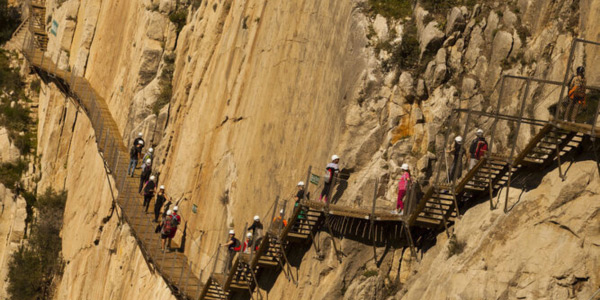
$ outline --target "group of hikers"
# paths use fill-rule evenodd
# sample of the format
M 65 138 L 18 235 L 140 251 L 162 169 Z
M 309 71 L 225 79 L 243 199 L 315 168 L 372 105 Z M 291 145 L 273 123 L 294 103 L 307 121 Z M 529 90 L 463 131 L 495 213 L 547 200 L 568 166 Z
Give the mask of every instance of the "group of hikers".
M 133 177 L 139 161 L 142 161 L 139 187 L 138 191 L 143 197 L 143 202 L 144 212 L 147 213 L 151 202 L 154 198 L 154 217 L 153 222 L 159 223 L 154 231 L 161 234 L 161 248 L 163 252 L 171 249 L 171 239 L 175 236 L 179 224 L 181 224 L 181 217 L 178 213 L 178 206 L 176 205 L 171 209 L 169 209 L 173 203 L 173 199 L 167 196 L 164 185 L 161 185 L 156 191 L 157 183 L 156 177 L 152 173 L 152 167 L 154 148 L 149 148 L 144 154 L 143 150 L 145 143 L 143 137 L 143 133 L 140 132 L 134 141 L 130 150 L 130 161 L 128 169 L 128 175 Z
M 165 195 L 165 188 L 162 184 L 156 193 L 156 179 L 152 172 L 153 148 L 149 148 L 144 154 L 144 141 L 141 132 L 134 141 L 130 151 L 130 161 L 128 169 L 128 175 L 133 176 L 138 163 L 142 160 L 139 191 L 144 197 L 143 205 L 146 213 L 153 198 L 156 198 L 154 208 L 154 222 L 159 222 L 160 212 L 164 205 L 162 219 L 156 229 L 161 235 L 161 247 L 163 251 L 170 248 L 171 240 L 175 235 L 178 226 L 181 222 L 181 217 L 178 213 L 178 207 L 174 206 L 171 211 L 169 208 L 173 200 Z M 472 170 L 488 151 L 488 145 L 482 129 L 477 129 L 467 152 L 463 146 L 463 139 L 460 135 L 455 137 L 452 149 L 447 150 L 453 157 L 451 166 L 447 176 L 448 183 L 460 180 L 463 168 L 463 160 L 468 154 L 468 170 Z M 227 247 L 229 255 L 227 262 L 229 267 L 236 252 L 249 253 L 253 247 L 257 250 L 263 238 L 263 225 L 258 214 L 254 219 L 252 225 L 247 228 L 247 233 L 243 243 L 235 237 L 235 230 L 230 230 L 228 241 L 220 246 Z M 584 66 L 576 68 L 576 75 L 570 80 L 568 96 L 562 104 L 567 107 L 564 112 L 563 120 L 574 122 L 580 108 L 586 106 L 585 97 L 586 82 Z M 340 173 L 339 156 L 333 155 L 330 162 L 326 165 L 323 186 L 318 200 L 327 204 L 331 197 L 331 189 Z M 409 165 L 404 162 L 400 167 L 401 175 L 398 181 L 398 189 L 396 207 L 392 212 L 403 216 L 407 192 L 413 182 Z M 297 185 L 297 191 L 295 195 L 295 208 L 301 206 L 297 219 L 298 226 L 307 220 L 307 208 L 302 205 L 301 201 L 305 196 L 305 183 L 301 180 Z M 282 209 L 273 221 L 273 226 L 282 228 L 288 225 Z

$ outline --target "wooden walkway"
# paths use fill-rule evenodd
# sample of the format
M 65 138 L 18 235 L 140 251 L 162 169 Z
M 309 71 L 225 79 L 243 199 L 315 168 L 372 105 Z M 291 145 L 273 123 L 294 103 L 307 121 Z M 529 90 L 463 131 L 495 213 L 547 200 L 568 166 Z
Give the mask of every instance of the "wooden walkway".
M 27 39 L 23 55 L 41 76 L 53 78 L 62 89 L 68 92 L 70 96 L 78 102 L 80 106 L 87 114 L 95 131 L 98 147 L 113 178 L 113 184 L 118 191 L 117 203 L 122 210 L 124 219 L 130 226 L 144 256 L 148 262 L 152 263 L 176 296 L 181 299 L 198 299 L 202 286 L 199 279 L 191 269 L 185 255 L 177 251 L 166 253 L 162 252 L 160 246 L 160 235 L 153 232 L 157 224 L 153 222 L 153 216 L 143 213 L 142 198 L 138 192 L 139 184 L 139 176 L 132 177 L 126 176 L 129 160 L 128 150 L 124 144 L 119 130 L 103 98 L 92 88 L 87 80 L 68 71 L 60 69 L 36 47 L 32 43 L 32 39 Z M 19 34 L 26 34 L 26 30 Z

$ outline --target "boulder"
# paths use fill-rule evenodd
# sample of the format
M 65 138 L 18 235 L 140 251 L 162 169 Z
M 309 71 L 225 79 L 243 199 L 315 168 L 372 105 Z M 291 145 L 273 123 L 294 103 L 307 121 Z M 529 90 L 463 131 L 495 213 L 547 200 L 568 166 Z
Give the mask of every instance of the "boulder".
M 375 19 L 373 23 L 373 28 L 377 36 L 380 41 L 384 41 L 388 39 L 389 33 L 389 29 L 387 23 L 387 19 L 382 16 L 378 14 Z
M 477 80 L 471 77 L 464 77 L 462 81 L 461 92 L 461 98 L 464 99 L 468 99 L 475 95 L 477 88 Z
M 169 22 L 165 17 L 165 16 L 157 12 L 146 13 L 149 15 L 147 19 L 145 28 L 146 30 L 146 36 L 151 39 L 159 41 L 163 41 L 165 36 L 164 34 Z
M 442 44 L 445 36 L 443 32 L 439 30 L 437 21 L 432 21 L 425 27 L 420 35 L 420 45 L 421 55 L 426 51 L 434 51 L 439 48 Z
M 398 86 L 400 90 L 404 95 L 407 99 L 412 98 L 414 98 L 415 95 L 414 80 L 411 73 L 409 72 L 402 72 L 399 78 L 398 85 Z
M 141 59 L 141 63 L 138 75 L 139 86 L 144 86 L 150 82 L 155 76 L 159 65 L 162 52 L 162 48 L 160 42 L 153 40 L 145 40 L 144 47 L 142 51 Z
M 422 99 L 427 98 L 428 94 L 424 79 L 419 79 L 417 83 L 416 92 L 417 96 Z
M 14 146 L 11 142 L 9 138 L 9 134 L 7 129 L 3 127 L 0 127 L 0 163 L 11 162 L 15 161 L 19 158 L 20 154 L 19 149 Z
M 465 20 L 463 16 L 463 12 L 457 7 L 453 7 L 449 12 L 447 17 L 446 34 L 447 35 L 455 31 L 461 31 L 464 29 L 466 24 Z
M 499 18 L 495 11 L 491 11 L 487 19 L 487 21 L 485 27 L 484 36 L 486 41 L 492 41 L 494 38 L 494 34 L 499 31 L 497 31 L 498 28 Z

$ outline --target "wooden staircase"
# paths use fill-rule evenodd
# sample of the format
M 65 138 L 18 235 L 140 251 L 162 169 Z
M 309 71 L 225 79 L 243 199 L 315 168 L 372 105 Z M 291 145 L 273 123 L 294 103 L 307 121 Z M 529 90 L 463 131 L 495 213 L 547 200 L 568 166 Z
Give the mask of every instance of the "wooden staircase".
M 33 35 L 35 40 L 38 47 L 42 52 L 46 51 L 49 39 L 46 30 L 45 20 L 46 16 L 46 5 L 45 0 L 31 0 L 30 5 L 29 28 L 30 31 Z
M 521 164 L 526 165 L 538 165 L 547 166 L 555 161 L 557 153 L 562 156 L 579 146 L 583 138 L 583 134 L 573 131 L 566 130 L 555 127 L 550 124 L 546 124 L 530 141 L 513 162 L 513 166 L 517 166 Z

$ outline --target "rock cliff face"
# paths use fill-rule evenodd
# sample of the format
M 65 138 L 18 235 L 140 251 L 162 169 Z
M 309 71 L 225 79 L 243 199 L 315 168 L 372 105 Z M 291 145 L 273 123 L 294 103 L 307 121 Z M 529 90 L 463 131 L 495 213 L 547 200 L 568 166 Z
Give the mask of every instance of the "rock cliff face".
M 12 253 L 17 250 L 22 241 L 25 234 L 26 227 L 25 220 L 27 216 L 25 200 L 21 197 L 17 197 L 2 185 L 0 185 L 0 198 L 2 201 L 2 205 L 0 213 L 0 235 L 1 239 L 0 248 L 0 278 L 2 281 L 0 285 L 0 297 L 4 299 L 9 298 L 6 291 L 7 287 L 6 283 L 8 270 L 8 265 Z
M 297 181 L 304 179 L 309 164 L 319 172 L 334 152 L 342 157 L 342 165 L 350 176 L 339 203 L 368 207 L 376 178 L 380 180 L 377 205 L 392 209 L 400 164 L 410 162 L 421 181 L 429 178 L 436 163 L 436 153 L 442 150 L 442 124 L 452 108 L 463 107 L 486 110 L 497 101 L 501 72 L 562 80 L 570 44 L 575 36 L 594 39 L 598 36 L 597 15 L 600 4 L 594 1 L 484 1 L 474 6 L 427 12 L 425 5 L 416 6 L 410 18 L 385 18 L 368 9 L 369 1 L 266 1 L 71 0 L 46 2 L 48 18 L 59 22 L 58 36 L 49 35 L 48 56 L 87 78 L 98 93 L 105 97 L 127 145 L 138 131 L 158 150 L 155 165 L 160 181 L 175 200 L 179 199 L 186 232 L 185 251 L 196 273 L 203 269 L 230 227 L 240 232 L 255 213 L 264 216 L 277 195 L 288 200 Z M 455 227 L 457 238 L 467 244 L 463 253 L 448 258 L 446 235 L 438 235 L 437 245 L 422 253 L 422 263 L 411 261 L 408 249 L 376 249 L 383 262 L 376 266 L 371 248 L 349 239 L 336 240 L 346 257 L 339 263 L 327 234 L 316 237 L 325 259 L 319 261 L 313 248 L 295 253 L 298 286 L 281 275 L 270 277 L 269 297 L 292 299 L 347 299 L 443 297 L 471 299 L 488 298 L 554 298 L 587 296 L 600 285 L 598 254 L 598 209 L 593 203 L 598 179 L 588 162 L 577 163 L 586 185 L 575 174 L 562 184 L 551 171 L 537 190 L 527 191 L 513 210 L 506 215 L 483 204 L 470 209 Z M 37 189 L 52 187 L 69 191 L 63 231 L 63 256 L 67 263 L 55 299 L 165 299 L 172 297 L 163 280 L 146 264 L 126 225 L 119 223 L 119 210 L 113 210 L 114 191 L 104 169 L 87 117 L 51 84 L 43 86 L 39 101 L 38 148 L 42 176 Z M 417 67 L 396 69 L 395 50 L 408 41 L 414 26 L 416 54 L 421 59 Z M 556 96 L 540 104 L 534 115 L 543 119 Z M 597 57 L 580 52 L 577 59 L 591 66 Z M 186 16 L 181 32 L 173 22 L 177 13 Z M 157 105 L 165 93 L 169 99 L 170 105 Z M 518 190 L 511 190 L 511 202 L 517 202 Z M 172 71 L 172 88 L 165 80 Z M 590 79 L 599 73 L 589 69 Z

